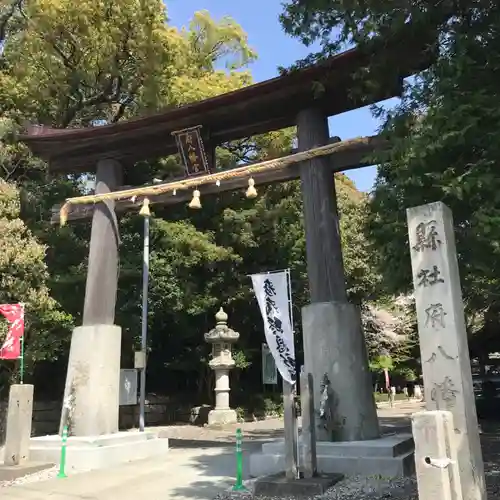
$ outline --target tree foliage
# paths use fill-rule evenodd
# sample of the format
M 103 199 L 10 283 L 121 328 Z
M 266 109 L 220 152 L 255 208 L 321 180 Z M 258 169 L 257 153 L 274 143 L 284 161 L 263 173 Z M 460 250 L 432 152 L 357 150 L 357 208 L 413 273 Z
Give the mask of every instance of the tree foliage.
M 453 212 L 459 264 L 470 332 L 481 330 L 485 335 L 472 339 L 473 351 L 498 349 L 494 333 L 499 327 L 499 283 L 496 270 L 500 255 L 497 242 L 499 237 L 499 183 L 496 168 L 499 159 L 498 136 L 500 121 L 497 83 L 500 72 L 500 9 L 497 3 L 480 0 L 473 2 L 380 2 L 376 0 L 347 2 L 342 0 L 294 0 L 287 3 L 282 21 L 286 30 L 306 43 L 319 40 L 322 44 L 322 56 L 331 54 L 347 43 L 365 44 L 375 36 L 390 40 L 412 25 L 421 29 L 422 36 L 434 35 L 439 47 L 437 60 L 430 68 L 408 83 L 404 97 L 396 109 L 387 114 L 376 108 L 374 112 L 385 119 L 383 130 L 391 144 L 390 152 L 377 158 L 380 164 L 375 188 L 370 205 L 369 235 L 377 250 L 376 255 L 386 288 L 391 293 L 407 292 L 411 287 L 405 208 L 442 200 Z
M 449 20 L 458 12 L 471 13 L 470 2 L 464 2 L 417 0 L 385 2 L 378 0 L 290 0 L 284 3 L 284 10 L 280 19 L 286 32 L 302 41 L 307 46 L 319 41 L 322 51 L 313 53 L 303 62 L 308 63 L 334 54 L 347 47 L 365 45 L 376 39 L 382 39 L 384 43 L 404 39 L 410 30 L 429 40 L 445 28 Z M 473 3 L 479 8 L 489 4 L 489 0 L 479 0 Z
M 109 1 L 33 0 L 16 4 L 15 17 L 11 17 L 0 69 L 0 174 L 4 188 L 22 210 L 11 215 L 11 232 L 0 233 L 0 246 L 5 245 L 12 259 L 14 245 L 25 245 L 27 253 L 14 256 L 34 268 L 32 280 L 21 286 L 12 267 L 5 268 L 5 300 L 21 300 L 30 289 L 38 298 L 26 306 L 33 318 L 27 343 L 35 361 L 53 361 L 62 352 L 67 353 L 67 340 L 72 326 L 81 323 L 90 223 L 75 223 L 62 228 L 49 226 L 50 207 L 68 196 L 84 192 L 89 175 L 49 178 L 46 166 L 14 139 L 27 121 L 59 128 L 95 126 L 221 94 L 251 83 L 248 66 L 256 57 L 241 26 L 231 19 L 214 20 L 206 11 L 195 13 L 189 26 L 181 29 L 169 25 L 162 1 Z M 229 325 L 241 333 L 238 349 L 238 366 L 248 371 L 246 382 L 260 388 L 260 345 L 264 338 L 260 315 L 247 274 L 268 270 L 290 268 L 292 273 L 295 324 L 301 346 L 299 309 L 308 301 L 305 249 L 300 183 L 295 181 L 260 189 L 258 200 L 247 200 L 241 191 L 202 200 L 203 209 L 195 213 L 183 206 L 155 207 L 151 227 L 151 254 L 148 322 L 149 332 L 148 389 L 162 391 L 169 389 L 205 392 L 209 388 L 208 349 L 202 335 L 214 326 L 214 314 L 222 304 L 229 314 Z M 381 277 L 372 267 L 370 249 L 362 230 L 369 202 L 344 175 L 336 176 L 349 295 L 357 304 L 375 297 Z M 120 272 L 116 323 L 123 326 L 123 367 L 130 366 L 140 330 L 142 275 L 142 217 L 130 212 L 121 218 Z M 217 170 L 290 152 L 296 130 L 286 129 L 221 145 L 217 152 Z M 179 166 L 176 156 L 126 169 L 124 183 L 139 185 L 170 176 Z
M 13 62 L 12 72 L 19 86 L 20 97 L 24 97 L 23 108 L 32 116 L 36 116 L 39 123 L 59 127 L 86 125 L 95 120 L 116 121 L 128 112 L 128 108 L 140 101 L 145 105 L 156 105 L 155 81 L 158 77 L 167 79 L 172 75 L 164 74 L 172 69 L 170 62 L 174 60 L 177 50 L 175 40 L 171 40 L 165 24 L 165 16 L 160 0 L 149 2 L 129 0 L 123 2 L 91 1 L 80 2 L 44 0 L 36 0 L 28 3 L 27 12 L 30 21 L 20 37 L 18 44 L 7 41 L 5 54 L 8 61 Z
M 403 208 L 440 200 L 450 207 L 453 214 L 462 285 L 470 332 L 485 330 L 490 333 L 489 338 L 477 337 L 472 341 L 473 351 L 495 350 L 499 344 L 490 334 L 499 326 L 499 280 L 495 270 L 500 257 L 498 245 L 500 215 L 498 192 L 500 186 L 496 169 L 500 151 L 497 144 L 500 116 L 495 83 L 500 73 L 500 8 L 493 7 L 487 11 L 478 12 L 476 17 L 457 18 L 449 28 L 442 42 L 442 55 L 436 65 L 423 75 L 411 89 L 399 109 L 388 117 L 386 129 L 395 145 L 388 160 L 381 166 L 373 203 L 372 234 L 383 251 L 385 265 L 390 258 L 393 263 L 408 259 Z M 387 282 L 394 288 L 403 289 L 409 285 L 409 272 L 395 272 Z M 381 243 L 391 226 L 392 240 Z
M 163 2 L 84 2 L 34 0 L 25 4 L 18 3 L 6 19 L 4 5 L 0 12 L 9 26 L 4 39 L 1 72 L 0 107 L 2 114 L 0 125 L 0 157 L 1 177 L 21 187 L 22 217 L 42 246 L 49 271 L 43 286 L 50 284 L 53 294 L 78 325 L 83 301 L 89 231 L 88 223 L 61 228 L 50 227 L 47 222 L 52 204 L 82 191 L 87 177 L 47 178 L 45 165 L 31 156 L 23 145 L 14 140 L 26 121 L 57 127 L 90 126 L 104 121 L 112 122 L 167 105 L 175 105 L 225 92 L 250 82 L 250 74 L 244 71 L 237 71 L 252 61 L 256 54 L 249 48 L 244 31 L 231 19 L 215 22 L 206 12 L 196 13 L 190 28 L 182 30 L 167 25 Z M 160 307 L 174 303 L 173 312 L 185 305 L 187 318 L 215 302 L 206 290 L 192 279 L 184 289 L 183 277 L 193 277 L 204 264 L 231 257 L 231 251 L 213 244 L 211 236 L 184 222 L 158 220 L 153 226 L 154 240 L 165 249 L 157 260 L 153 252 L 152 275 L 158 273 L 158 280 L 152 279 L 151 299 L 160 298 Z M 125 233 L 121 257 L 124 264 L 120 283 L 127 285 L 127 279 L 135 286 L 127 303 L 134 303 L 121 316 L 124 323 L 137 326 L 137 307 L 140 297 L 140 264 L 134 257 L 138 255 L 134 244 L 141 241 L 136 219 L 130 217 L 124 221 Z M 46 336 L 47 346 L 35 346 L 40 359 L 55 359 L 56 343 Z M 134 264 L 134 279 L 130 280 L 126 265 L 129 261 Z M 199 291 L 209 300 L 192 301 Z M 5 289 L 19 300 L 20 291 Z M 227 69 L 215 69 L 224 58 Z M 23 27 L 16 19 L 30 19 Z M 154 164 L 146 172 L 157 173 Z M 40 293 L 49 293 L 40 283 Z M 135 232 L 131 236 L 126 233 L 127 227 Z M 71 326 L 66 324 L 66 339 Z M 150 176 L 140 182 L 150 182 Z
M 56 359 L 67 350 L 72 317 L 60 309 L 59 304 L 51 297 L 48 285 L 49 277 L 47 267 L 44 261 L 45 257 L 46 247 L 38 242 L 20 218 L 20 199 L 18 190 L 11 184 L 0 179 L 0 304 L 23 302 L 25 306 L 25 335 L 28 347 L 25 352 L 26 366 L 29 371 L 36 362 L 47 358 Z M 3 342 L 3 335 L 0 335 L 0 342 Z M 2 328 L 4 335 L 6 329 Z

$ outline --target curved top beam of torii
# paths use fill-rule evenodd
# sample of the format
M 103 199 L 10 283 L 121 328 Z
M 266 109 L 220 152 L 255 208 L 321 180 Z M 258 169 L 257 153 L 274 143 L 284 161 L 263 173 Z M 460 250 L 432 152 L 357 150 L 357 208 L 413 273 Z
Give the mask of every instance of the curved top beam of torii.
M 353 49 L 334 56 L 316 65 L 286 73 L 282 76 L 215 97 L 177 107 L 168 108 L 159 113 L 109 125 L 77 129 L 54 129 L 32 125 L 21 138 L 35 154 L 48 162 L 50 171 L 60 173 L 94 172 L 98 161 L 104 158 L 114 159 L 125 165 L 175 154 L 178 150 L 172 132 L 201 125 L 205 145 L 209 154 L 218 144 L 296 125 L 296 119 L 299 112 L 312 106 L 319 108 L 327 116 L 338 114 L 401 94 L 403 79 L 427 67 L 433 56 L 428 49 L 429 43 L 420 36 L 409 33 L 401 40 L 376 42 L 370 50 Z M 383 63 L 385 70 L 373 74 L 372 69 Z

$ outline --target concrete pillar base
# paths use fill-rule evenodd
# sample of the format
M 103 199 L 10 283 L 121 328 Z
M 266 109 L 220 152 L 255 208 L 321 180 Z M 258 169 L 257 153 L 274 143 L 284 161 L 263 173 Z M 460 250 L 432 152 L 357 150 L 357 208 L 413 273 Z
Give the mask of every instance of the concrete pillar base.
M 162 438 L 151 432 L 137 432 L 123 432 L 110 435 L 105 435 L 90 437 L 69 437 L 67 442 L 66 461 L 66 473 L 78 472 L 106 468 L 138 460 L 164 455 L 169 451 L 169 442 L 168 438 Z M 32 438 L 30 453 L 34 460 L 41 462 L 59 463 L 61 450 L 61 438 L 57 435 Z
M 33 403 L 34 386 L 27 384 L 15 384 L 10 387 L 8 408 L 4 452 L 4 465 L 11 466 L 16 466 L 25 463 L 29 460 L 29 449 L 32 425 Z
M 316 432 L 318 441 L 359 441 L 377 439 L 380 435 L 376 407 L 373 395 L 371 375 L 369 371 L 366 347 L 361 324 L 360 308 L 348 303 L 325 302 L 308 305 L 302 309 L 302 316 L 305 363 L 305 371 L 313 375 L 316 422 Z M 321 386 L 326 374 L 330 384 L 330 420 L 320 419 Z
M 398 435 L 386 436 L 375 440 L 352 442 L 317 442 L 317 451 L 318 473 L 323 474 L 343 474 L 347 476 L 370 476 L 379 475 L 386 477 L 394 478 L 413 475 L 415 471 L 414 444 L 411 434 L 402 434 Z M 281 473 L 285 468 L 285 446 L 284 439 L 262 444 L 262 452 L 250 454 L 249 471 L 251 477 L 259 477 L 265 475 Z M 302 438 L 299 438 L 299 446 L 302 450 Z
M 68 425 L 71 436 L 96 436 L 112 434 L 118 432 L 119 412 L 119 393 L 121 342 L 121 328 L 114 325 L 94 325 L 77 327 L 73 330 L 65 389 L 65 401 L 71 400 L 71 409 L 68 414 Z
M 214 425 L 215 426 L 233 424 L 237 423 L 237 414 L 235 410 L 231 409 L 215 409 L 210 411 L 208 417 L 208 425 L 210 426 Z

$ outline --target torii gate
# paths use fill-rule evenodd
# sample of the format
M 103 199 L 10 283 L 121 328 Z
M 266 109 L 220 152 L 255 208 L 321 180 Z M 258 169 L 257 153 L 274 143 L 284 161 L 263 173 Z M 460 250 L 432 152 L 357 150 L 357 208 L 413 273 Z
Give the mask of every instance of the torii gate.
M 333 173 L 367 165 L 369 154 L 384 146 L 381 138 L 373 137 L 329 144 L 328 117 L 401 94 L 403 78 L 428 66 L 430 56 L 424 52 L 425 43 L 416 37 L 378 52 L 393 70 L 380 78 L 376 90 L 369 97 L 351 96 L 352 86 L 367 83 L 354 77 L 358 70 L 369 68 L 373 55 L 354 49 L 331 58 L 323 63 L 226 94 L 145 117 L 96 128 L 61 130 L 33 127 L 21 138 L 36 155 L 47 161 L 51 172 L 56 174 L 86 172 L 96 172 L 96 195 L 66 201 L 62 215 L 70 221 L 93 216 L 83 320 L 83 325 L 73 332 L 65 394 L 72 394 L 77 408 L 73 415 L 71 434 L 78 436 L 95 436 L 117 433 L 121 329 L 114 325 L 118 272 L 118 224 L 115 213 L 140 205 L 145 196 L 153 203 L 171 204 L 188 201 L 192 195 L 190 188 L 201 189 L 202 196 L 245 187 L 250 176 L 257 185 L 300 178 L 303 196 L 310 302 L 302 311 L 305 360 L 306 368 L 319 381 L 327 374 L 337 401 L 335 419 L 341 423 L 338 437 L 345 441 L 374 439 L 380 435 L 358 308 L 347 302 Z M 298 153 L 282 158 L 167 184 L 130 189 L 121 188 L 121 174 L 123 166 L 176 153 L 178 148 L 171 132 L 201 125 L 209 165 L 215 164 L 215 147 L 224 142 L 296 125 L 298 130 Z M 317 406 L 320 401 L 318 381 L 315 388 Z M 318 440 L 328 440 L 331 436 L 319 433 Z M 60 207 L 56 207 L 54 222 L 58 221 Z

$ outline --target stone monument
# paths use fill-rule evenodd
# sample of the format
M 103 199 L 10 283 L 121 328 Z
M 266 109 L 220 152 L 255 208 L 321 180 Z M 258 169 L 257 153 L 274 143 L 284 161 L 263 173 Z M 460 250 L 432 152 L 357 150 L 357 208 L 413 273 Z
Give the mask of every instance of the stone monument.
M 0 483 L 3 481 L 9 481 L 52 467 L 53 463 L 48 463 L 32 462 L 30 454 L 30 441 L 32 426 L 34 386 L 29 384 L 15 384 L 10 387 L 6 424 L 5 445 L 2 449 L 0 445 Z
M 215 316 L 217 326 L 204 335 L 206 342 L 212 344 L 212 358 L 209 363 L 210 368 L 215 371 L 215 408 L 208 414 L 208 425 L 221 425 L 235 423 L 237 422 L 237 416 L 236 411 L 230 408 L 229 401 L 230 384 L 229 381 L 229 372 L 235 365 L 231 352 L 232 344 L 236 343 L 239 338 L 239 334 L 227 326 L 228 316 L 221 307 L 219 311 Z
M 485 500 L 486 496 L 483 464 L 473 386 L 455 241 L 451 210 L 440 202 L 407 209 L 410 248 L 424 384 L 426 410 L 450 411 L 453 415 L 454 428 L 463 500 Z
M 419 498 L 426 499 L 439 498 L 443 500 L 464 500 L 460 483 L 459 461 L 457 454 L 457 444 L 454 434 L 453 414 L 447 411 L 425 411 L 412 414 L 412 426 L 415 443 L 415 459 Z
M 29 460 L 29 449 L 32 426 L 34 386 L 29 384 L 15 384 L 10 387 L 5 440 L 4 459 L 5 465 L 19 465 Z

